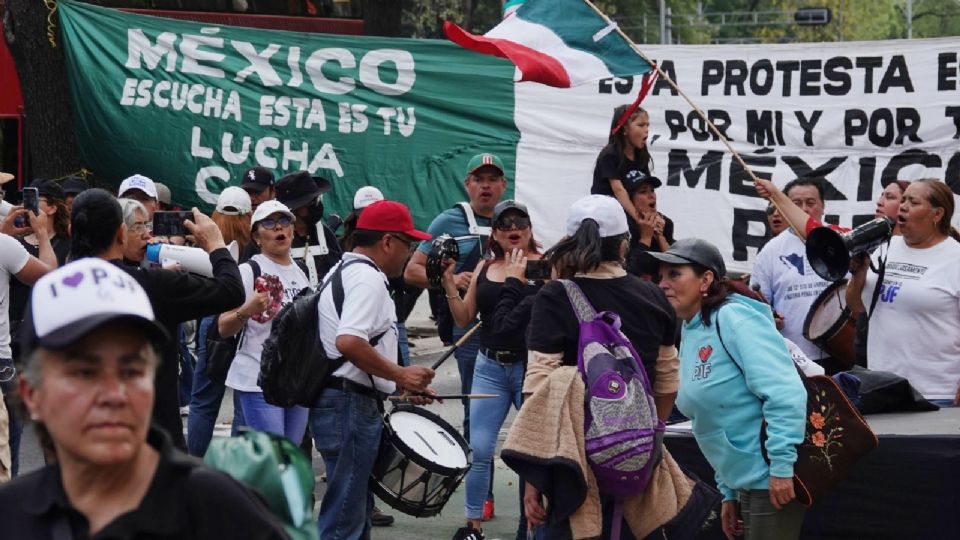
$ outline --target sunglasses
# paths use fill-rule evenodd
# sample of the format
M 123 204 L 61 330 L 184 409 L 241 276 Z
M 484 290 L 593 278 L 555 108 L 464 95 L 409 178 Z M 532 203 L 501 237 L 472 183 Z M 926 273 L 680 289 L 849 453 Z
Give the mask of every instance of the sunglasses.
M 281 227 L 286 227 L 291 225 L 293 221 L 290 217 L 284 216 L 279 218 L 266 218 L 260 221 L 259 222 L 261 226 L 267 229 L 274 229 L 278 225 Z
M 519 216 L 515 216 L 513 217 L 500 217 L 493 223 L 493 227 L 499 230 L 506 230 L 515 227 L 520 230 L 528 228 L 532 225 L 529 217 Z

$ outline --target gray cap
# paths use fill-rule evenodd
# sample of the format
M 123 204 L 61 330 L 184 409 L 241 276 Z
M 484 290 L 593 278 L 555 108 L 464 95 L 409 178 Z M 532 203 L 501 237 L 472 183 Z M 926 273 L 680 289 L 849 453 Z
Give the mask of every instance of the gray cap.
M 725 262 L 717 247 L 707 241 L 696 238 L 687 238 L 676 241 L 667 251 L 662 253 L 654 252 L 646 252 L 647 256 L 652 257 L 664 263 L 681 265 L 695 263 L 713 271 L 718 279 L 726 274 Z
M 516 210 L 523 214 L 524 216 L 529 217 L 527 206 L 512 199 L 508 199 L 500 202 L 495 207 L 491 219 L 491 223 L 496 222 L 500 215 L 509 210 Z

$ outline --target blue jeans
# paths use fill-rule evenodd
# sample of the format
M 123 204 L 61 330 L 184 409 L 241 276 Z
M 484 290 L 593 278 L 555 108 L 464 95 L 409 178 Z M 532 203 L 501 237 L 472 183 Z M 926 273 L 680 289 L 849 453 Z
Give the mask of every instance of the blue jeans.
M 319 536 L 324 540 L 344 540 L 369 539 L 371 523 L 369 517 L 373 507 L 373 496 L 368 487 L 371 473 L 378 453 L 382 428 L 382 419 L 378 401 L 368 396 L 326 388 L 310 411 L 310 423 L 315 445 L 325 463 L 327 476 L 327 486 L 321 504 L 317 522 Z
M 243 425 L 252 429 L 283 436 L 298 445 L 302 439 L 305 431 L 308 417 L 308 409 L 303 407 L 295 406 L 285 408 L 272 405 L 264 401 L 262 392 L 251 392 L 234 390 L 234 394 L 237 398 L 243 417 Z
M 522 387 L 525 371 L 524 363 L 502 364 L 490 359 L 482 353 L 478 353 L 473 379 L 473 392 L 495 394 L 496 398 L 477 400 L 470 400 L 470 414 L 473 420 L 470 436 L 470 445 L 473 452 L 473 462 L 466 477 L 465 515 L 467 519 L 482 519 L 483 504 L 490 490 L 490 478 L 493 456 L 499 432 L 507 415 L 511 404 L 519 410 L 522 403 Z
M 15 393 L 17 392 L 18 378 L 15 374 L 13 360 L 9 358 L 0 358 L 0 371 L 0 377 L 10 379 L 6 381 L 0 382 L 0 389 L 2 389 L 4 403 L 8 412 L 9 422 L 9 443 L 11 455 L 11 477 L 17 476 L 19 468 L 19 451 L 23 428 L 23 424 L 20 419 L 16 404 Z
M 194 372 L 194 364 L 195 360 L 189 350 L 183 325 L 178 325 L 178 334 L 180 365 L 179 396 L 179 404 L 182 406 L 189 404 L 191 400 L 191 392 L 193 384 Z
M 197 363 L 194 371 L 192 391 L 189 403 L 190 411 L 187 421 L 188 428 L 187 439 L 188 450 L 191 455 L 203 457 L 210 443 L 225 391 L 225 386 L 210 380 L 206 373 L 206 351 L 205 340 L 210 326 L 215 320 L 215 316 L 210 316 L 202 319 L 198 325 L 197 334 Z
M 479 335 L 476 333 L 462 345 L 455 350 L 454 355 L 457 361 L 459 374 L 461 379 L 461 393 L 466 394 L 471 392 L 474 370 L 477 356 L 480 345 Z M 469 442 L 470 438 L 470 400 L 464 399 L 462 401 L 464 410 L 463 431 L 464 436 Z M 454 337 L 455 342 L 464 334 L 459 328 L 455 328 Z

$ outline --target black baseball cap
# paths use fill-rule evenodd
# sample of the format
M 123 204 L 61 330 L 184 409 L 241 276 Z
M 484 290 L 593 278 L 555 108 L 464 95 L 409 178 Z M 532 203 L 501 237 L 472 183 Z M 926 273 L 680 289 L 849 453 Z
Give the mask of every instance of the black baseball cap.
M 62 186 L 63 190 L 66 195 L 76 195 L 86 190 L 90 187 L 86 180 L 77 176 L 69 176 L 63 181 Z
M 707 241 L 696 238 L 687 238 L 676 241 L 666 252 L 645 252 L 645 255 L 664 263 L 682 265 L 695 263 L 712 270 L 718 279 L 726 275 L 725 262 L 717 247 Z
M 332 186 L 330 181 L 322 177 L 312 177 L 308 171 L 297 171 L 283 176 L 276 184 L 276 198 L 292 211 L 310 204 L 316 200 L 320 195 L 331 190 Z
M 625 174 L 624 186 L 627 191 L 631 193 L 645 183 L 650 184 L 655 189 L 662 186 L 662 181 L 658 178 L 650 175 L 638 169 L 632 169 Z
M 246 170 L 243 174 L 241 186 L 244 190 L 251 190 L 259 193 L 269 188 L 274 186 L 275 180 L 274 174 L 266 167 L 256 166 Z
M 529 217 L 529 213 L 525 205 L 512 199 L 508 199 L 500 202 L 495 207 L 491 218 L 491 222 L 494 223 L 497 221 L 501 214 L 508 210 L 516 210 L 522 213 L 524 216 Z
M 40 179 L 36 179 L 31 182 L 29 187 L 36 188 L 40 196 L 59 201 L 65 200 L 65 194 L 63 188 L 55 180 Z

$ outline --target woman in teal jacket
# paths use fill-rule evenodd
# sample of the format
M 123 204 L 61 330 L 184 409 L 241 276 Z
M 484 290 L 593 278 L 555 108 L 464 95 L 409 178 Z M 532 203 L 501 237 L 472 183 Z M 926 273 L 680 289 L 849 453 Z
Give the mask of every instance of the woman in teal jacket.
M 698 238 L 677 241 L 667 252 L 647 254 L 661 261 L 661 286 L 680 319 L 684 320 L 680 352 L 680 385 L 676 405 L 691 420 L 693 433 L 704 455 L 716 472 L 716 480 L 724 500 L 721 513 L 724 532 L 730 540 L 742 534 L 749 540 L 799 538 L 805 508 L 795 500 L 792 478 L 797 446 L 804 438 L 806 394 L 781 335 L 777 332 L 769 306 L 737 294 L 730 294 L 721 278 L 726 273 L 723 259 L 715 246 Z M 762 456 L 760 440 L 761 423 L 767 422 L 765 446 L 769 463 Z

